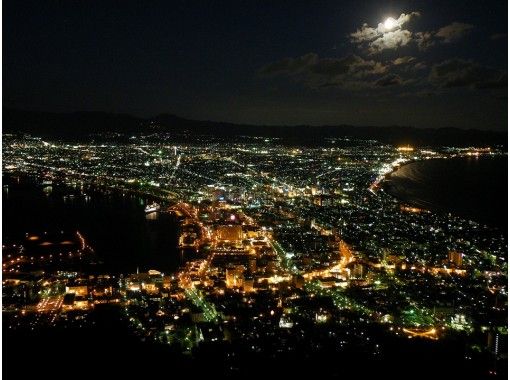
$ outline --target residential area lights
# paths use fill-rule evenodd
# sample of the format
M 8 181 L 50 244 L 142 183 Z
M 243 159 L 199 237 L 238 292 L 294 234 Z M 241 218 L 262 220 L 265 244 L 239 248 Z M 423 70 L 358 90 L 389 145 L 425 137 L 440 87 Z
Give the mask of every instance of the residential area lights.
M 3 172 L 12 175 L 25 175 L 54 186 L 74 186 L 86 192 L 89 188 L 141 195 L 162 206 L 158 212 L 171 214 L 179 224 L 178 248 L 186 252 L 186 261 L 175 273 L 147 272 L 118 275 L 49 270 L 33 278 L 19 276 L 43 265 L 38 258 L 29 259 L 18 247 L 4 247 L 3 265 L 4 307 L 13 311 L 6 322 L 8 326 L 69 323 L 66 312 L 86 316 L 100 303 L 121 305 L 125 319 L 138 336 L 163 344 L 176 345 L 187 353 L 206 343 L 229 341 L 245 345 L 248 352 L 258 352 L 270 340 L 275 347 L 290 339 L 311 340 L 325 329 L 339 350 L 354 346 L 376 355 L 387 336 L 436 341 L 463 334 L 472 347 L 481 347 L 480 334 L 506 334 L 507 287 L 507 240 L 500 231 L 462 218 L 437 213 L 400 202 L 383 190 L 388 174 L 412 161 L 481 155 L 505 155 L 499 149 L 408 147 L 395 147 L 370 140 L 330 141 L 323 146 L 289 147 L 271 139 L 240 138 L 231 144 L 207 135 L 179 144 L 172 135 L 140 135 L 124 143 L 116 142 L 71 144 L 61 141 L 43 141 L 35 136 L 3 136 Z M 94 252 L 80 231 L 75 235 L 81 260 L 89 260 Z M 375 328 L 381 334 L 370 337 Z M 77 323 L 86 323 L 86 319 L 76 319 Z

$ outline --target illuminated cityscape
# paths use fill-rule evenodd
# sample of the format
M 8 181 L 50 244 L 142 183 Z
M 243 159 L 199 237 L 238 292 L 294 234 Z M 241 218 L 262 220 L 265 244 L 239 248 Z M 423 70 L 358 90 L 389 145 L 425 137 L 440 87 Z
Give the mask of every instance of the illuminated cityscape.
M 2 100 L 0 137 L 2 176 L 2 374 L 7 379 L 222 379 L 346 380 L 363 379 L 507 379 L 508 373 L 508 3 L 500 0 L 468 1 L 351 0 L 293 1 L 100 0 L 72 1 L 14 0 L 2 2 Z
M 78 230 L 70 236 L 40 236 L 27 233 L 24 240 L 3 246 L 3 301 L 5 329 L 16 329 L 87 324 L 90 313 L 103 304 L 114 304 L 123 311 L 120 318 L 139 339 L 173 347 L 180 353 L 192 355 L 204 348 L 222 351 L 226 356 L 265 353 L 276 358 L 307 348 L 320 353 L 323 344 L 333 344 L 334 352 L 354 352 L 376 358 L 383 354 L 392 340 L 421 339 L 439 342 L 458 339 L 466 342 L 465 360 L 488 352 L 496 362 L 505 357 L 507 329 L 507 239 L 499 230 L 447 214 L 432 212 L 400 202 L 385 191 L 385 178 L 399 167 L 413 161 L 436 160 L 473 156 L 502 157 L 507 153 L 498 149 L 393 147 L 370 140 L 332 139 L 317 147 L 288 147 L 270 138 L 242 139 L 235 143 L 224 143 L 207 136 L 185 145 L 173 145 L 171 135 L 134 135 L 125 143 L 70 143 L 23 135 L 3 135 L 3 173 L 15 178 L 30 177 L 48 193 L 57 186 L 79 189 L 78 197 L 89 197 L 90 189 L 144 195 L 147 218 L 169 213 L 179 226 L 177 245 L 184 259 L 177 271 L 165 273 L 158 268 L 134 268 L 129 274 L 71 269 L 98 260 L 93 248 Z M 30 243 L 39 243 L 37 255 Z

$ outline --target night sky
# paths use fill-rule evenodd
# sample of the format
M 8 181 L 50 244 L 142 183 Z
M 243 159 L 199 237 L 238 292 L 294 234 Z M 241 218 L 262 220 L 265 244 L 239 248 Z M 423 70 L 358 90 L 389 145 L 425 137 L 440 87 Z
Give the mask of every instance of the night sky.
M 173 113 L 186 118 L 257 124 L 298 124 L 407 125 L 421 127 L 451 127 L 506 130 L 507 123 L 507 1 L 502 1 L 272 1 L 97 1 L 5 0 L 3 6 L 3 106 L 25 109 L 63 112 L 80 111 L 101 111 L 127 113 L 144 117 L 164 113 Z

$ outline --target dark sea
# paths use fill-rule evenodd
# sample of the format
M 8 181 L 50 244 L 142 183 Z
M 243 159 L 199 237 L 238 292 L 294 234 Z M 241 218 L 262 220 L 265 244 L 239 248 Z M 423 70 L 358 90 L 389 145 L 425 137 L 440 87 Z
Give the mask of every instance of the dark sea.
M 383 187 L 388 193 L 401 200 L 412 205 L 443 213 L 450 213 L 457 216 L 501 229 L 506 235 L 508 223 L 508 164 L 507 157 L 481 157 L 445 159 L 435 159 L 411 163 L 400 168 L 391 174 Z
M 96 253 L 101 264 L 97 269 L 115 273 L 135 273 L 138 267 L 140 271 L 155 269 L 165 272 L 172 272 L 179 266 L 181 259 L 177 244 L 178 223 L 170 214 L 162 213 L 145 214 L 144 207 L 150 200 L 137 195 L 115 191 L 108 191 L 89 188 L 74 188 L 66 186 L 41 186 L 34 180 L 22 177 L 18 178 L 3 176 L 2 204 L 3 208 L 3 242 L 19 242 L 26 233 L 33 234 L 55 233 L 59 231 L 73 232 L 79 230 Z

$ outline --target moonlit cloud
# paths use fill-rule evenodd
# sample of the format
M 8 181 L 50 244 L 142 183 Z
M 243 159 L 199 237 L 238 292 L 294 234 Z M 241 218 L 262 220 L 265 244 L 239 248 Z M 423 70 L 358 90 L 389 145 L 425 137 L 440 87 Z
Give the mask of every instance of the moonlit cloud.
M 420 12 L 415 11 L 408 14 L 406 14 L 402 13 L 397 20 L 397 22 L 400 27 L 409 22 L 414 18 L 420 16 Z
M 412 12 L 408 14 L 403 13 L 395 20 L 394 25 L 390 30 L 387 29 L 384 23 L 379 23 L 377 27 L 371 27 L 365 23 L 359 29 L 352 33 L 350 35 L 351 42 L 357 44 L 359 48 L 366 48 L 370 54 L 375 54 L 383 51 L 389 49 L 393 50 L 401 46 L 404 46 L 410 43 L 413 35 L 411 31 L 403 28 L 404 25 L 408 23 L 414 18 L 420 16 L 420 12 Z
M 420 31 L 410 28 L 410 22 L 421 14 L 416 11 L 406 14 L 402 13 L 397 19 L 388 19 L 374 27 L 365 23 L 354 32 L 349 34 L 350 41 L 361 50 L 360 56 L 352 54 L 339 58 L 320 57 L 315 53 L 310 53 L 297 57 L 289 57 L 267 64 L 258 71 L 263 76 L 290 78 L 295 83 L 299 83 L 311 89 L 335 88 L 349 91 L 366 90 L 357 94 L 368 95 L 386 93 L 398 96 L 403 92 L 409 94 L 421 92 L 432 93 L 444 92 L 451 88 L 490 89 L 507 87 L 507 72 L 482 66 L 474 62 L 455 58 L 427 64 L 424 60 L 425 51 L 436 45 L 454 43 L 470 32 L 474 25 L 458 22 L 454 22 L 436 30 Z M 399 47 L 415 48 L 416 54 L 397 56 Z M 394 56 L 385 60 L 371 58 L 384 51 L 393 52 Z
M 402 57 L 399 57 L 394 60 L 393 59 L 393 64 L 397 66 L 400 65 L 404 65 L 412 62 L 416 60 L 416 58 L 411 56 L 406 56 Z
M 379 53 L 385 50 L 395 50 L 400 47 L 415 43 L 419 50 L 424 51 L 438 43 L 451 43 L 456 41 L 467 35 L 474 26 L 470 24 L 459 22 L 454 22 L 448 25 L 442 27 L 435 31 L 413 31 L 403 27 L 415 18 L 421 15 L 419 12 L 412 12 L 408 14 L 401 14 L 392 24 L 390 30 L 385 23 L 379 23 L 377 27 L 372 27 L 365 23 L 358 29 L 349 35 L 351 42 L 355 44 L 361 49 L 372 55 Z
M 362 43 L 368 41 L 372 41 L 376 39 L 380 34 L 376 28 L 369 27 L 367 23 L 364 23 L 361 28 L 357 30 L 357 31 L 350 34 L 351 40 L 352 42 L 357 43 Z
M 369 45 L 368 50 L 370 54 L 375 54 L 387 49 L 391 49 L 393 50 L 406 45 L 412 41 L 412 33 L 407 30 L 396 30 L 389 32 L 385 33 L 380 37 L 373 41 Z
M 464 23 L 454 22 L 450 24 L 439 29 L 434 35 L 443 41 L 442 42 L 446 43 L 450 43 L 459 39 L 467 34 L 473 27 L 473 25 Z

